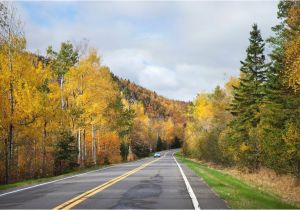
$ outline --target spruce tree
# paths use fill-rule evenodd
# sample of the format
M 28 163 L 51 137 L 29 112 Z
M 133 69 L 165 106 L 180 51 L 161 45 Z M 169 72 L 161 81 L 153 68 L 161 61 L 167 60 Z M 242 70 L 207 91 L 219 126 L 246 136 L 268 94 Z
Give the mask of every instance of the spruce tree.
M 258 112 L 259 114 L 259 108 L 264 96 L 263 88 L 266 78 L 266 66 L 264 52 L 264 40 L 262 39 L 260 31 L 255 23 L 250 34 L 249 42 L 250 43 L 246 51 L 247 55 L 244 61 L 241 61 L 242 66 L 240 69 L 241 73 L 240 78 L 240 83 L 238 87 L 234 87 L 233 96 L 230 111 L 235 117 L 235 118 L 230 125 L 235 132 L 234 138 L 237 146 L 238 162 L 251 169 L 256 169 L 259 165 L 259 157 L 260 153 L 257 139 L 252 134 L 259 121 Z
M 254 24 L 250 33 L 250 39 L 249 37 L 250 44 L 246 51 L 247 55 L 245 60 L 241 61 L 242 67 L 240 68 L 241 74 L 240 79 L 240 83 L 238 87 L 234 87 L 234 98 L 231 105 L 231 112 L 233 115 L 241 118 L 242 122 L 251 122 L 253 126 L 256 126 L 258 119 L 255 119 L 255 115 L 258 111 L 259 104 L 262 100 L 263 96 L 263 85 L 266 78 L 266 68 L 264 52 L 264 42 L 256 24 Z

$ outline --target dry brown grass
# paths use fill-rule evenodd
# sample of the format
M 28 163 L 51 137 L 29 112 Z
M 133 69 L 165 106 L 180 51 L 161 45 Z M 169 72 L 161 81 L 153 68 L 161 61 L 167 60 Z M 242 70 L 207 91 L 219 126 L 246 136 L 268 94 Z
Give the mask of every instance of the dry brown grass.
M 243 171 L 243 172 L 235 168 L 225 168 L 224 171 L 249 183 L 269 192 L 276 194 L 284 200 L 293 202 L 299 204 L 300 204 L 300 185 L 296 185 L 296 181 L 294 177 L 290 175 L 280 175 L 276 174 L 273 170 L 266 168 L 261 168 L 259 171 L 251 173 L 247 173 Z
M 300 186 L 292 175 L 280 175 L 276 174 L 273 170 L 266 168 L 262 168 L 258 171 L 250 173 L 248 172 L 242 171 L 235 167 L 228 168 L 209 162 L 200 161 L 195 159 L 191 160 L 204 164 L 205 164 L 213 168 L 220 170 L 233 176 L 249 184 L 249 185 L 253 185 L 263 190 L 276 195 L 286 201 L 294 203 L 300 205 Z

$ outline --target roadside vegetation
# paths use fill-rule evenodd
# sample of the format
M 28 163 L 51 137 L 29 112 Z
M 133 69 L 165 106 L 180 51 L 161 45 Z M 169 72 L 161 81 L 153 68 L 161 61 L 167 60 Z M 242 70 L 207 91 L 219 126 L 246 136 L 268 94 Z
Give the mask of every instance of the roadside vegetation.
M 101 166 L 95 166 L 84 168 L 76 168 L 67 170 L 63 173 L 61 175 L 48 177 L 38 178 L 33 179 L 29 179 L 22 181 L 12 183 L 8 184 L 0 185 L 0 190 L 4 190 L 13 188 L 30 186 L 31 185 L 52 181 L 75 175 L 99 169 L 106 167 L 105 165 Z
M 216 164 L 225 167 L 234 167 L 245 173 L 254 174 L 266 168 L 271 170 L 280 177 L 290 176 L 294 179 L 288 179 L 289 183 L 280 186 L 285 189 L 293 185 L 295 189 L 299 189 L 300 179 L 300 98 L 299 90 L 300 78 L 300 1 L 280 1 L 278 5 L 278 16 L 279 24 L 273 27 L 274 36 L 268 38 L 264 41 L 258 26 L 254 23 L 249 35 L 249 45 L 246 50 L 245 59 L 241 61 L 240 76 L 229 81 L 224 88 L 218 87 L 211 93 L 203 93 L 198 95 L 193 103 L 189 108 L 183 148 L 183 154 L 187 157 Z M 252 193 L 248 196 L 253 196 L 253 202 L 260 202 L 260 198 Z M 259 207 L 264 208 L 263 201 L 260 205 L 250 205 L 246 208 Z M 299 194 L 293 197 L 294 202 L 299 202 Z M 281 191 L 283 197 L 289 197 L 288 192 Z M 267 175 L 261 179 L 273 180 Z M 281 204 L 276 204 L 273 208 L 279 208 Z M 237 206 L 232 199 L 233 208 Z M 267 46 L 270 54 L 265 53 Z M 215 171 L 215 175 L 222 176 Z M 230 192 L 230 196 L 236 196 Z
M 295 209 L 300 207 L 300 205 L 296 206 L 295 204 L 288 203 L 284 201 L 276 195 L 262 190 L 243 181 L 235 177 L 230 175 L 224 171 L 215 169 L 203 164 L 185 158 L 179 154 L 175 155 L 179 160 L 185 164 L 207 183 L 222 199 L 226 201 L 229 207 L 236 209 Z
M 21 187 L 25 187 L 30 185 L 37 184 L 45 182 L 52 181 L 64 178 L 71 176 L 78 175 L 82 173 L 84 173 L 100 169 L 114 165 L 115 164 L 112 164 L 108 165 L 97 165 L 89 167 L 81 168 L 76 168 L 65 170 L 62 174 L 55 176 L 45 177 L 41 178 L 29 179 L 23 181 L 15 182 L 13 183 L 0 185 L 0 190 L 4 190 L 14 188 Z M 154 154 L 154 152 L 150 152 L 152 153 L 149 153 L 148 157 L 152 157 Z M 125 162 L 130 162 L 130 160 L 129 160 Z

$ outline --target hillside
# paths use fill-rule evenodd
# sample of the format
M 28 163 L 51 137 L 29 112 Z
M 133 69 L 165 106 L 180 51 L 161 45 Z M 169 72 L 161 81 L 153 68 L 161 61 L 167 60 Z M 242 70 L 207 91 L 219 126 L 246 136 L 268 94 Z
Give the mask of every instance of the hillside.
M 151 118 L 162 119 L 166 119 L 170 118 L 176 123 L 185 123 L 185 114 L 187 110 L 189 103 L 187 102 L 176 100 L 172 100 L 165 97 L 159 95 L 155 92 L 138 85 L 133 82 L 129 81 L 130 80 L 120 78 L 114 75 L 114 77 L 126 99 L 131 103 L 136 102 L 141 102 L 145 109 L 146 114 Z

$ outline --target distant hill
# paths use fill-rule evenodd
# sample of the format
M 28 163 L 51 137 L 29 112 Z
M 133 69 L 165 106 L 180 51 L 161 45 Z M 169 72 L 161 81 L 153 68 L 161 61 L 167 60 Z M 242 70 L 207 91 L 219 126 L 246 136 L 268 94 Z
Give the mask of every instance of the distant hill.
M 125 97 L 129 102 L 140 102 L 145 106 L 145 111 L 149 117 L 154 118 L 159 118 L 164 119 L 171 118 L 176 123 L 185 123 L 185 114 L 189 103 L 187 102 L 176 100 L 172 100 L 165 97 L 159 95 L 155 92 L 138 85 L 128 80 L 120 78 L 114 75 L 114 77 Z

